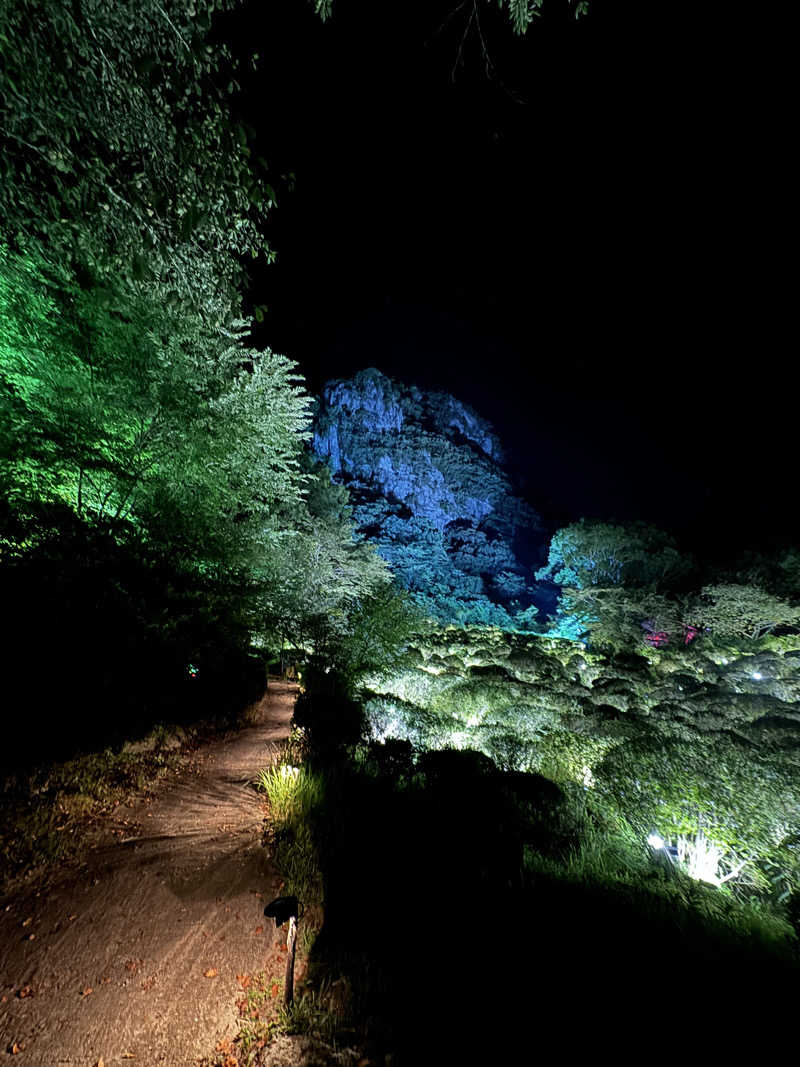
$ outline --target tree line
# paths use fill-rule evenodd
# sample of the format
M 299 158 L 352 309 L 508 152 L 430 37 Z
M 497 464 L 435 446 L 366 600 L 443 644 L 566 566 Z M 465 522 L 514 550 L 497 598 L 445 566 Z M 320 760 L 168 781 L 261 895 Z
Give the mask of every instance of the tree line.
M 277 198 L 268 169 L 232 109 L 239 67 L 226 44 L 214 41 L 214 20 L 234 2 L 165 0 L 86 0 L 77 6 L 57 0 L 3 0 L 0 4 L 0 134 L 0 543 L 8 659 L 13 675 L 28 682 L 28 707 L 52 709 L 53 692 L 79 715 L 47 715 L 64 745 L 89 739 L 97 725 L 186 702 L 188 714 L 221 698 L 233 677 L 248 694 L 264 671 L 250 644 L 255 634 L 266 656 L 279 643 L 327 642 L 388 585 L 388 570 L 366 545 L 355 543 L 345 500 L 322 468 L 306 458 L 312 402 L 295 365 L 282 355 L 251 346 L 243 299 L 247 260 L 273 257 L 262 231 Z

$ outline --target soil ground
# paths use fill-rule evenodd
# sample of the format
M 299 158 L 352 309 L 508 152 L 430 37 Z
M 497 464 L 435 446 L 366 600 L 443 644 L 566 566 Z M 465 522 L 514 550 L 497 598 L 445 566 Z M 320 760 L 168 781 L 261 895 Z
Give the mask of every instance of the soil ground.
M 237 1031 L 238 976 L 260 971 L 285 938 L 263 915 L 264 903 L 278 893 L 279 879 L 261 842 L 265 804 L 251 783 L 268 761 L 268 746 L 287 738 L 297 687 L 272 682 L 249 727 L 204 746 L 176 777 L 159 784 L 153 796 L 116 809 L 84 863 L 22 886 L 0 900 L 0 1054 L 18 1054 L 20 1063 L 44 1067 L 165 1063 L 175 1067 L 194 1064 Z

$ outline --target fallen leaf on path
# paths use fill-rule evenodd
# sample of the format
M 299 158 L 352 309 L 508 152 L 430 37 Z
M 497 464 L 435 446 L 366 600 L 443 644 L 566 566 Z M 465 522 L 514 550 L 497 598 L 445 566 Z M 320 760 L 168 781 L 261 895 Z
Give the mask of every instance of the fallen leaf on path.
M 18 1054 L 24 1051 L 25 1045 L 22 1043 L 13 1042 L 10 1050 L 12 1055 Z
M 26 928 L 33 920 L 33 918 L 34 917 L 30 916 L 23 921 L 21 925 Z
M 120 1055 L 122 1059 L 134 1059 L 136 1055 L 130 1052 L 124 1052 Z
M 229 1038 L 225 1037 L 220 1040 L 217 1045 L 215 1051 L 227 1055 L 231 1055 L 233 1051 L 233 1047 Z
M 36 937 L 35 933 L 32 933 L 28 935 L 27 940 L 31 941 L 35 939 Z
M 7 995 L 3 995 L 0 999 L 0 1003 L 5 1003 L 9 1000 L 8 999 Z
M 96 1067 L 105 1067 L 104 1060 L 100 1058 L 97 1063 Z
M 263 931 L 263 926 L 259 925 L 260 926 L 256 927 L 254 932 L 257 936 L 264 932 Z
M 237 975 L 236 977 L 242 989 L 245 990 L 248 988 L 251 982 L 251 976 L 246 974 L 242 975 Z
M 27 985 L 20 989 L 18 993 L 18 997 L 22 999 L 27 997 L 33 994 L 32 986 Z
M 82 997 L 86 997 L 91 994 L 92 994 L 93 990 L 91 987 L 87 987 L 85 988 L 84 988 L 81 994 Z
M 68 917 L 68 921 L 72 922 L 73 921 L 77 918 L 77 914 L 73 914 L 69 916 Z
M 209 978 L 213 978 L 218 976 L 218 970 L 215 968 L 210 968 L 204 972 L 204 977 Z

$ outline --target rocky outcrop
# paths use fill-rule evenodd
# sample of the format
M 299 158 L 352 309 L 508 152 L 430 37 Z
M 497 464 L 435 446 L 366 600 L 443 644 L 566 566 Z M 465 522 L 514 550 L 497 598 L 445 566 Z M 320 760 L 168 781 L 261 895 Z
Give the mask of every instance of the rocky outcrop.
M 392 380 L 373 368 L 347 379 L 330 382 L 323 391 L 314 431 L 314 451 L 329 463 L 334 479 L 349 488 L 357 528 L 391 564 L 398 578 L 435 615 L 448 621 L 508 624 L 514 611 L 529 604 L 526 594 L 532 587 L 532 575 L 525 561 L 525 547 L 542 540 L 537 514 L 515 496 L 504 466 L 499 439 L 488 422 L 448 393 L 430 392 Z

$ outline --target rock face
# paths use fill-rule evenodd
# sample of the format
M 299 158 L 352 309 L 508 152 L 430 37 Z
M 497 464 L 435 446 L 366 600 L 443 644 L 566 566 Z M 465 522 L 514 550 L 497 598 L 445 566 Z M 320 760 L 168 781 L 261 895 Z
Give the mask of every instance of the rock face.
M 373 541 L 400 580 L 431 613 L 446 621 L 509 624 L 513 612 L 529 606 L 532 575 L 524 560 L 525 548 L 542 540 L 539 517 L 515 495 L 502 466 L 502 449 L 494 430 L 476 412 L 447 393 L 428 392 L 395 381 L 370 368 L 349 379 L 329 382 L 323 392 L 314 431 L 314 451 L 330 465 L 334 479 L 349 488 L 356 525 L 361 535 Z

